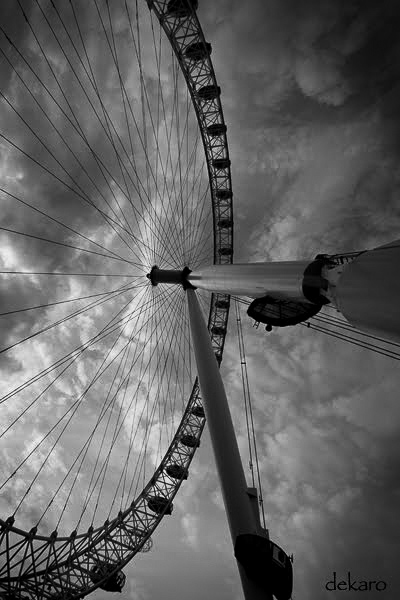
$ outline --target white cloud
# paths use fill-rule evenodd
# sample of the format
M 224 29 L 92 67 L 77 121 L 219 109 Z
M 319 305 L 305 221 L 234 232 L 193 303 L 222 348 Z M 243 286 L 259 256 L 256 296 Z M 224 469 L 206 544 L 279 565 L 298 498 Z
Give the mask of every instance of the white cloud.
M 350 510 L 349 506 L 356 498 L 360 496 L 360 489 L 356 488 L 346 487 L 343 491 L 339 492 L 333 496 L 328 500 L 327 505 L 328 509 L 339 515 L 343 514 L 346 510 Z
M 186 513 L 181 519 L 183 531 L 184 531 L 183 542 L 195 550 L 198 548 L 199 542 L 199 524 L 198 517 L 191 513 Z
M 301 56 L 301 53 L 296 57 L 295 70 L 296 80 L 300 88 L 304 94 L 322 103 L 334 106 L 338 106 L 344 103 L 350 94 L 351 90 L 350 86 L 343 78 L 341 71 L 344 62 L 344 58 L 337 54 L 329 54 L 322 52 L 316 52 L 307 56 Z

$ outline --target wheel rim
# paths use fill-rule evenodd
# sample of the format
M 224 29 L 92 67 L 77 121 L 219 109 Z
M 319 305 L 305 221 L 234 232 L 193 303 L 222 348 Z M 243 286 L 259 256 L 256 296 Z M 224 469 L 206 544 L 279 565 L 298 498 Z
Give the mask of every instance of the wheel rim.
M 34 187 L 32 196 L 45 189 L 46 182 L 57 180 L 64 194 L 57 205 L 56 217 L 62 217 L 61 224 L 68 227 L 68 237 L 45 236 L 32 226 L 29 240 L 51 246 L 49 239 L 53 237 L 52 242 L 78 253 L 80 264 L 86 267 L 86 277 L 90 266 L 102 264 L 93 260 L 103 260 L 104 266 L 115 261 L 126 266 L 122 285 L 119 279 L 115 279 L 111 294 L 101 294 L 101 286 L 82 295 L 89 301 L 88 305 L 101 312 L 106 300 L 119 301 L 118 310 L 123 311 L 124 294 L 129 291 L 135 301 L 130 316 L 125 316 L 117 329 L 116 324 L 120 312 L 110 313 L 108 321 L 102 313 L 103 330 L 98 326 L 95 332 L 102 331 L 100 341 L 112 340 L 112 335 L 126 326 L 135 318 L 143 327 L 124 331 L 125 337 L 132 342 L 134 336 L 139 337 L 151 327 L 153 332 L 153 347 L 164 334 L 164 346 L 178 335 L 177 322 L 185 315 L 184 290 L 156 290 L 143 287 L 140 279 L 154 262 L 169 267 L 195 266 L 207 258 L 207 251 L 211 250 L 214 262 L 232 262 L 232 199 L 229 155 L 227 146 L 226 133 L 219 93 L 210 57 L 210 46 L 206 43 L 196 14 L 194 2 L 148 2 L 151 14 L 146 36 L 145 27 L 141 31 L 142 15 L 138 11 L 146 7 L 143 2 L 122 2 L 111 10 L 109 3 L 92 1 L 92 14 L 98 14 L 97 26 L 103 28 L 104 44 L 108 44 L 109 50 L 108 67 L 114 62 L 113 81 L 119 84 L 121 120 L 103 100 L 104 96 L 100 92 L 100 75 L 105 69 L 104 63 L 95 71 L 89 48 L 85 47 L 80 37 L 86 22 L 79 10 L 77 3 L 72 2 L 68 10 L 72 10 L 67 21 L 65 8 L 61 10 L 62 3 L 55 3 L 41 12 L 41 3 L 33 0 L 29 12 L 20 14 L 37 46 L 47 40 L 47 68 L 51 72 L 52 61 L 60 71 L 59 80 L 63 82 L 63 68 L 74 71 L 68 59 L 73 53 L 73 44 L 81 40 L 80 56 L 86 59 L 86 73 L 87 83 L 91 90 L 89 98 L 97 99 L 98 123 L 113 150 L 120 143 L 122 123 L 127 122 L 125 134 L 126 148 L 122 143 L 113 160 L 107 163 L 107 152 L 100 152 L 101 143 L 97 147 L 82 125 L 84 118 L 77 116 L 70 106 L 83 102 L 84 90 L 79 93 L 71 86 L 68 98 L 62 95 L 62 86 L 58 85 L 58 97 L 54 90 L 49 90 L 59 101 L 64 110 L 55 109 L 49 93 L 30 70 L 24 55 L 25 45 L 16 43 L 12 26 L 9 31 L 1 29 L 1 42 L 2 54 L 8 65 L 9 73 L 13 73 L 15 90 L 20 93 L 24 84 L 17 74 L 18 71 L 27 84 L 31 83 L 31 91 L 36 92 L 33 79 L 41 94 L 47 98 L 45 107 L 54 107 L 48 113 L 49 118 L 62 114 L 64 126 L 67 121 L 78 130 L 74 133 L 83 143 L 87 139 L 85 150 L 95 162 L 98 168 L 98 182 L 91 172 L 79 175 L 74 179 L 65 171 L 63 160 L 58 160 L 55 152 L 51 166 L 43 160 L 44 143 L 35 137 L 35 127 L 40 108 L 36 105 L 31 93 L 31 103 L 35 110 L 28 120 L 13 100 L 20 97 L 17 92 L 14 97 L 9 94 L 12 85 L 2 94 L 4 113 L 20 121 L 22 116 L 30 133 L 29 143 L 23 143 L 18 135 L 10 135 L 11 126 L 3 128 L 2 143 L 12 166 L 20 164 L 23 176 L 25 163 L 18 163 L 16 156 L 24 156 L 23 160 L 33 162 L 40 173 L 39 182 L 45 184 Z M 179 394 L 186 399 L 180 415 L 180 423 L 176 425 L 175 406 L 170 411 L 169 416 L 174 429 L 170 431 L 169 439 L 165 438 L 163 452 L 160 444 L 156 458 L 158 466 L 153 470 L 152 476 L 140 494 L 133 495 L 136 499 L 132 501 L 132 490 L 125 491 L 129 459 L 121 473 L 123 483 L 118 484 L 124 491 L 116 517 L 107 516 L 103 526 L 93 525 L 94 517 L 84 531 L 82 526 L 67 536 L 60 534 L 57 528 L 42 535 L 34 526 L 39 519 L 34 519 L 31 530 L 19 528 L 13 517 L 1 519 L 0 566 L 0 589 L 10 594 L 52 597 L 56 595 L 77 597 L 85 595 L 106 581 L 105 576 L 94 582 L 90 572 L 97 565 L 105 563 L 113 568 L 111 572 L 118 572 L 139 550 L 146 551 L 152 546 L 150 536 L 164 515 L 168 513 L 173 499 L 186 475 L 205 424 L 197 380 L 189 377 Z M 119 61 L 124 32 L 121 17 L 124 12 L 129 26 L 125 22 L 126 34 L 138 42 L 131 47 L 137 58 L 136 81 L 143 83 L 146 77 L 141 69 L 147 57 L 144 41 L 153 38 L 155 60 L 158 70 L 164 50 L 161 32 L 154 31 L 157 20 L 162 25 L 163 34 L 173 50 L 176 62 L 171 65 L 172 81 L 177 83 L 182 76 L 186 83 L 183 100 L 187 109 L 191 100 L 195 115 L 196 133 L 192 133 L 190 141 L 197 152 L 202 143 L 206 159 L 204 169 L 208 186 L 205 191 L 211 197 L 210 227 L 213 232 L 213 245 L 210 245 L 210 236 L 206 229 L 205 203 L 200 201 L 202 196 L 206 197 L 203 187 L 198 183 L 201 179 L 200 170 L 195 168 L 198 153 L 190 150 L 189 135 L 190 125 L 186 125 L 186 138 L 182 134 L 185 130 L 185 125 L 179 122 L 179 112 L 172 110 L 170 131 L 166 128 L 164 139 L 154 136 L 156 147 L 151 148 L 151 128 L 157 125 L 157 132 L 162 122 L 163 100 L 159 98 L 155 112 L 159 120 L 154 123 L 144 109 L 149 105 L 147 86 L 141 86 L 137 101 L 144 126 L 135 130 L 146 157 L 143 164 L 135 163 L 133 152 L 129 153 L 133 148 L 128 117 L 135 119 L 130 111 L 127 74 L 123 71 Z M 208 312 L 208 321 L 212 341 L 218 360 L 222 359 L 229 308 L 229 297 L 219 294 L 203 299 L 204 307 Z M 96 219 L 107 221 L 107 233 L 114 243 L 111 247 L 94 228 L 77 232 L 71 225 L 79 221 L 68 220 L 65 205 L 66 198 L 73 205 L 68 207 L 71 213 L 75 207 L 74 202 L 79 202 L 88 211 L 96 211 Z M 48 201 L 43 204 L 27 203 L 27 198 L 20 193 L 21 186 L 26 192 L 26 187 L 18 184 L 19 176 L 17 168 L 9 185 L 2 185 L 2 198 L 11 206 L 19 206 L 49 223 L 50 212 L 37 210 L 54 206 Z M 181 328 L 179 341 L 180 347 L 178 354 L 181 358 L 171 358 L 158 345 L 158 350 L 153 350 L 153 356 L 158 354 L 158 359 L 170 363 L 168 373 L 164 377 L 164 395 L 172 394 L 172 376 L 180 368 L 193 372 L 193 363 L 189 368 L 182 358 L 186 351 L 190 358 L 189 333 Z M 48 41 L 53 29 L 61 36 L 64 21 L 76 23 L 75 34 L 69 46 L 71 54 L 61 60 L 61 54 L 50 56 L 55 46 Z M 92 472 L 93 478 L 87 489 L 84 506 L 88 507 L 96 485 L 92 483 L 98 477 L 98 488 L 107 486 L 106 475 L 111 458 L 112 449 L 101 470 L 101 458 Z M 110 200 L 94 209 L 92 198 L 80 184 L 84 176 L 90 181 L 96 197 L 100 196 L 103 189 L 98 183 L 102 176 L 108 183 L 106 198 Z M 107 420 L 116 433 L 123 419 L 122 402 L 117 410 L 111 402 L 108 415 L 106 409 L 101 410 L 103 424 L 97 426 L 105 429 Z M 12 246 L 8 244 L 10 236 L 20 237 L 19 228 L 11 225 L 7 222 L 3 230 L 7 243 L 3 246 L 8 252 L 7 272 L 22 264 L 12 256 Z M 115 389 L 127 393 L 129 377 L 127 367 L 129 354 L 121 349 L 121 372 L 114 375 L 121 385 L 115 384 Z M 46 259 L 38 264 L 50 265 L 48 273 L 56 274 L 49 279 L 63 278 L 56 257 L 46 254 Z M 108 267 L 103 277 L 98 277 L 102 270 L 90 274 L 91 280 L 104 282 L 108 282 L 117 274 Z M 158 411 L 159 416 L 168 409 L 152 404 L 141 402 L 148 421 L 152 411 Z M 44 371 L 43 378 L 54 377 L 69 363 L 60 356 L 56 364 L 58 371 Z M 18 397 L 14 393 L 16 388 L 21 395 L 21 385 L 18 381 L 2 399 L 3 407 L 13 398 Z M 176 214 L 171 218 L 169 211 L 174 212 L 171 201 L 174 178 L 180 181 L 178 191 L 175 195 Z M 186 169 L 181 168 L 182 161 L 172 160 L 174 140 L 179 153 L 186 157 Z M 85 341 L 69 357 L 73 359 L 79 357 L 91 347 Z M 40 116 L 42 128 L 50 127 L 51 134 L 55 136 L 55 129 L 42 110 Z M 137 192 L 138 202 L 132 206 L 128 194 L 123 192 L 131 187 Z M 167 148 L 167 158 L 164 166 L 158 147 L 163 141 Z M 28 284 L 32 289 L 38 291 L 40 275 L 36 274 Z M 138 481 L 146 480 L 146 459 L 143 459 Z M 177 84 L 172 93 L 172 105 L 179 104 Z M 17 345 L 2 354 L 9 356 L 14 352 L 18 359 Z M 140 383 L 150 382 L 151 377 L 145 370 Z M 79 478 L 79 469 L 71 472 L 71 478 L 75 477 L 74 489 Z M 126 205 L 131 211 L 131 220 L 123 218 Z M 119 350 L 108 341 L 108 350 L 118 355 Z M 2 318 L 12 318 L 13 311 L 5 310 Z M 18 292 L 18 284 L 11 283 L 14 298 Z M 51 232 L 62 226 L 53 219 Z M 68 271 L 72 282 L 81 274 Z M 126 262 L 128 254 L 122 252 L 122 247 L 130 248 L 129 263 Z M 110 415 L 113 409 L 120 415 L 113 422 Z M 143 437 L 145 446 L 149 446 L 150 432 Z M 166 499 L 165 505 L 153 504 L 159 498 Z M 150 318 L 150 309 L 158 306 L 158 312 Z M 138 215 L 139 211 L 146 217 L 144 226 Z M 58 320 L 54 319 L 49 323 L 43 323 L 42 330 Z M 76 151 L 75 164 L 83 163 Z M 164 210 L 163 201 L 168 196 L 168 209 Z M 153 171 L 148 158 L 153 151 L 153 156 Z M 140 360 L 138 351 L 134 358 L 130 357 L 131 362 Z M 16 505 L 22 497 L 27 499 L 32 490 L 24 497 L 24 491 L 17 500 Z M 167 308 L 169 312 L 168 324 L 164 323 Z M 144 201 L 155 198 L 148 208 Z M 119 25 L 123 32 L 118 40 L 117 34 Z M 31 393 L 35 379 L 26 389 Z M 85 327 L 83 312 L 80 327 Z M 159 70 L 156 78 L 160 84 L 161 75 Z M 113 176 L 113 170 L 119 173 L 119 179 Z M 151 352 L 142 349 L 142 357 Z M 7 431 L 11 433 L 15 429 L 13 424 Z M 101 446 L 101 438 L 99 434 L 97 446 Z M 35 342 L 45 333 L 35 336 Z M 64 27 L 65 44 L 68 37 Z M 197 263 L 193 252 L 195 248 L 197 253 Z M 135 269 L 134 278 L 128 276 Z M 158 187 L 158 176 L 163 183 Z M 88 245 L 83 238 L 93 241 Z M 27 294 L 23 289 L 22 297 L 26 298 Z M 77 466 L 82 458 L 82 453 L 78 458 Z M 5 276 L 8 281 L 15 276 Z M 34 136 L 36 147 L 31 144 Z M 74 139 L 67 139 L 71 146 Z M 83 446 L 84 457 L 88 454 Z M 143 177 L 136 176 L 140 170 Z M 8 423 L 13 423 L 14 414 Z M 92 431 L 97 421 L 93 420 Z M 15 477 L 11 472 L 10 482 Z M 29 93 L 25 85 L 24 94 Z M 72 88 L 76 91 L 76 98 L 72 92 Z M 170 181 L 168 182 L 168 160 Z M 53 328 L 62 327 L 64 322 Z M 78 264 L 71 261 L 69 266 Z M 2 182 L 8 184 L 7 177 Z M 26 406 L 21 404 L 22 412 Z M 32 147 L 37 153 L 31 153 Z M 71 497 L 67 495 L 67 504 Z M 56 502 L 54 498 L 50 506 Z M 153 186 L 154 197 L 151 192 Z M 197 236 L 193 242 L 193 235 Z M 115 126 L 116 121 L 120 128 Z

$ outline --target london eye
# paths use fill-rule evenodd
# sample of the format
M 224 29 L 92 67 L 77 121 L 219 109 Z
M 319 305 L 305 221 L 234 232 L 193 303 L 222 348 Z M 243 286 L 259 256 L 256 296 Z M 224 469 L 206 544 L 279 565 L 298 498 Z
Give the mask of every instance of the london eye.
M 4 332 L 2 353 L 24 369 L 24 379 L 14 379 L 1 401 L 10 416 L 2 436 L 8 449 L 12 438 L 13 465 L 3 482 L 2 497 L 8 515 L 2 522 L 2 591 L 12 596 L 53 597 L 82 596 L 99 586 L 107 590 L 122 589 L 122 568 L 137 552 L 151 549 L 151 534 L 164 515 L 172 513 L 174 497 L 187 474 L 205 422 L 191 351 L 183 289 L 168 291 L 151 287 L 145 276 L 154 264 L 181 268 L 206 261 L 230 262 L 232 258 L 232 197 L 226 132 L 216 80 L 210 59 L 211 47 L 205 40 L 196 15 L 196 3 L 171 1 L 155 3 L 31 3 L 3 7 L 1 54 L 8 80 L 1 94 L 3 106 L 2 150 L 16 166 L 3 189 L 3 288 L 10 300 L 21 286 L 29 291 L 29 304 L 4 311 L 1 318 L 8 319 L 10 335 Z M 226 295 L 204 295 L 201 300 L 212 334 L 215 354 L 221 360 L 230 300 Z M 58 453 L 85 431 L 85 439 L 66 465 Z M 14 325 L 21 314 L 28 318 L 16 337 Z M 27 168 L 33 179 L 28 195 L 24 185 Z M 20 433 L 29 421 L 31 430 L 27 438 Z M 29 212 L 30 229 L 20 225 Z M 71 521 L 78 502 L 81 510 Z
M 222 363 L 231 302 L 250 305 L 247 314 L 270 330 L 299 323 L 397 359 L 399 344 L 380 337 L 379 331 L 392 331 L 393 319 L 383 320 L 371 331 L 371 314 L 379 304 L 382 315 L 389 315 L 381 296 L 356 326 L 368 329 L 366 334 L 328 311 L 329 303 L 352 319 L 361 281 L 355 266 L 340 290 L 336 284 L 344 270 L 363 260 L 372 278 L 383 267 L 369 253 L 320 254 L 307 261 L 289 261 L 275 265 L 233 265 L 233 198 L 230 157 L 220 89 L 213 67 L 212 44 L 204 37 L 194 0 L 111 0 L 72 1 L 7 1 L 0 10 L 1 98 L 1 289 L 2 449 L 0 516 L 0 598 L 78 599 L 96 590 L 122 591 L 125 581 L 124 567 L 139 553 L 150 552 L 158 524 L 173 514 L 175 498 L 187 478 L 207 420 L 212 430 L 213 410 L 204 400 L 220 385 L 211 373 Z M 228 477 L 225 483 L 232 492 L 246 490 L 246 499 L 233 505 L 229 523 L 246 598 L 272 597 L 287 600 L 291 597 L 291 560 L 259 523 L 256 490 Z M 260 573 L 269 560 L 271 585 L 262 583 Z M 209 349 L 201 343 L 201 321 L 207 322 Z M 207 354 L 211 362 L 199 365 L 199 355 Z

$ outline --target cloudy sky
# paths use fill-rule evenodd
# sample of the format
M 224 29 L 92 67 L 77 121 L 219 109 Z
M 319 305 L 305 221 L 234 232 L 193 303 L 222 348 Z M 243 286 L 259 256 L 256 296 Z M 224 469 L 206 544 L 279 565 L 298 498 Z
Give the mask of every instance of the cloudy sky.
M 222 94 L 232 165 L 235 217 L 235 261 L 311 259 L 318 253 L 360 250 L 399 239 L 399 131 L 400 11 L 395 2 L 250 0 L 246 2 L 200 0 L 199 15 L 207 39 L 212 45 L 212 59 Z M 266 516 L 271 538 L 294 556 L 294 600 L 350 598 L 352 592 L 324 590 L 335 570 L 341 580 L 350 572 L 353 580 L 385 581 L 388 589 L 377 596 L 392 600 L 400 586 L 397 562 L 400 534 L 398 508 L 400 496 L 398 435 L 400 427 L 398 399 L 399 376 L 396 362 L 301 327 L 265 334 L 263 329 L 255 330 L 242 313 L 261 467 Z M 174 503 L 174 512 L 158 528 L 152 553 L 140 555 L 127 569 L 126 597 L 133 600 L 213 598 L 239 600 L 242 596 L 208 437 L 206 430 L 189 475 Z M 100 218 L 72 192 L 41 174 L 1 138 L 1 187 L 27 200 L 123 256 L 123 243 L 113 229 L 106 240 Z M 2 270 L 23 269 L 63 270 L 105 265 L 95 257 L 85 260 L 31 240 L 15 244 L 10 233 L 2 232 Z M 84 287 L 78 278 L 69 277 L 61 290 L 33 277 L 23 283 L 3 280 L 1 305 L 4 312 L 19 299 L 18 306 L 28 306 L 32 296 L 36 303 L 62 298 L 100 292 L 102 284 Z M 245 465 L 247 457 L 235 323 L 231 320 L 222 367 Z M 62 351 L 47 337 L 37 345 L 1 357 L 2 380 L 11 388 L 16 377 L 31 375 Z M 3 96 L 0 118 L 1 132 L 64 177 L 62 170 L 48 159 L 42 145 L 16 119 Z M 13 0 L 1 5 L 8 33 L 48 77 L 48 70 Z M 2 195 L 2 227 L 49 237 L 57 230 L 17 205 Z M 33 125 L 40 117 L 3 55 L 1 59 L 2 91 Z M 51 399 L 59 411 L 83 389 L 98 360 L 94 349 L 81 372 L 77 366 L 71 379 L 63 378 Z M 49 59 L 69 90 L 69 98 L 79 104 L 81 123 L 85 123 L 85 109 L 68 70 L 49 34 L 47 41 Z M 7 344 L 28 334 L 37 323 L 29 311 L 24 317 L 2 317 L 2 338 Z M 4 465 L 41 435 L 48 405 L 45 400 L 26 441 L 19 447 L 10 442 L 2 449 Z M 75 150 L 81 151 L 78 136 L 42 90 L 41 102 Z M 96 178 L 95 198 L 114 192 L 112 206 L 128 206 L 126 197 L 113 181 L 108 188 L 92 162 L 88 172 Z M 91 120 L 84 133 L 113 173 L 120 167 L 107 154 L 103 135 Z M 117 77 L 109 60 L 97 66 L 105 99 L 112 100 Z M 83 186 L 84 177 L 40 116 L 41 129 Z M 80 317 L 80 340 L 107 317 L 100 308 L 94 317 Z M 132 98 L 140 101 L 134 74 L 129 81 L 128 56 L 121 55 L 123 73 Z M 64 327 L 62 348 L 73 348 L 79 332 Z M 94 246 L 59 230 L 57 239 L 87 248 Z M 64 456 L 54 454 L 51 472 L 64 474 Z M 82 27 L 91 41 L 97 28 L 82 16 Z M 14 502 L 19 490 L 11 488 L 1 508 Z M 22 68 L 21 63 L 2 37 L 1 46 Z M 113 113 L 119 133 L 124 129 L 123 114 Z M 15 416 L 15 405 L 6 413 L 10 423 Z M 23 69 L 32 90 L 37 90 L 27 70 Z M 74 439 L 65 439 L 64 450 L 72 447 Z M 132 217 L 135 235 L 142 225 Z M 96 591 L 94 598 L 105 600 L 107 594 Z M 364 598 L 376 598 L 377 592 L 364 592 Z M 140 252 L 130 260 L 143 264 Z M 26 3 L 33 12 L 36 3 Z M 27 397 L 18 399 L 22 408 Z M 147 390 L 139 398 L 144 403 Z

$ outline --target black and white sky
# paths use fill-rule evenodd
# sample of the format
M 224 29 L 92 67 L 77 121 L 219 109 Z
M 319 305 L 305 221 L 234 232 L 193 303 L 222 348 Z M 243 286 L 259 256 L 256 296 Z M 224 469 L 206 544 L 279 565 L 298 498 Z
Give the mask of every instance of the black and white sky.
M 212 60 L 222 95 L 232 167 L 235 226 L 235 261 L 312 259 L 317 253 L 334 253 L 366 249 L 400 238 L 400 112 L 400 8 L 395 0 L 246 0 L 200 0 L 198 14 L 207 40 L 212 44 Z M 294 556 L 294 600 L 324 600 L 352 597 L 353 592 L 325 590 L 335 571 L 338 577 L 387 582 L 385 592 L 363 592 L 365 599 L 395 600 L 400 589 L 398 563 L 400 528 L 399 372 L 396 361 L 301 327 L 265 334 L 263 329 L 255 330 L 242 314 L 261 468 L 266 516 L 271 538 Z M 187 479 L 174 502 L 174 513 L 160 524 L 151 553 L 141 555 L 125 570 L 128 580 L 123 596 L 132 600 L 212 599 L 237 600 L 242 598 L 208 435 L 206 430 Z M 1 138 L 0 179 L 4 188 L 26 192 L 43 207 L 51 208 L 69 224 L 103 244 L 101 222 L 66 189 L 46 191 L 47 179 L 40 179 L 27 159 L 18 159 Z M 222 367 L 244 462 L 248 462 L 235 322 L 231 320 Z M 38 244 L 14 253 L 6 235 L 1 238 L 2 268 L 30 268 L 32 248 L 40 254 L 40 264 L 48 270 L 60 270 L 78 266 L 68 256 Z M 20 16 L 17 0 L 7 0 L 0 8 L 0 22 L 15 23 L 13 34 L 21 47 L 35 55 L 34 44 Z M 20 370 L 20 360 L 29 374 L 50 350 L 45 341 L 35 356 L 19 355 L 3 360 L 0 373 L 6 385 Z M 1 286 L 1 307 L 9 307 L 16 297 L 28 301 L 32 289 L 37 295 L 38 283 L 34 278 L 26 283 Z M 18 106 L 35 123 L 34 107 L 24 106 L 17 83 L 2 55 L 0 59 L 1 89 L 20 98 Z M 33 316 L 9 318 L 0 324 L 4 343 L 31 329 Z M 2 198 L 1 227 L 24 229 L 31 215 L 20 209 L 16 218 L 9 200 Z M 27 135 L 23 128 L 16 130 L 3 97 L 0 112 L 0 132 L 17 142 Z M 86 374 L 76 374 L 77 380 L 57 390 L 56 400 L 77 392 L 85 382 Z M 116 77 L 107 63 L 103 70 L 103 89 L 112 89 Z M 101 152 L 100 132 L 87 126 L 86 134 Z M 37 158 L 46 156 L 32 137 L 24 138 L 24 148 L 35 148 Z M 72 296 L 83 292 L 78 280 L 70 278 L 67 292 Z M 109 247 L 122 248 L 114 233 L 110 234 Z M 53 468 L 63 470 L 62 457 L 54 456 Z M 44 224 L 37 220 L 36 235 L 44 235 Z M 104 600 L 108 595 L 98 590 L 92 598 Z M 54 66 L 64 75 L 65 65 L 54 60 Z M 121 58 L 128 74 L 129 55 Z M 1 460 L 10 460 L 11 444 Z M 48 296 L 48 287 L 43 287 L 43 300 Z M 69 141 L 79 147 L 73 133 Z M 107 187 L 99 180 L 99 193 Z

